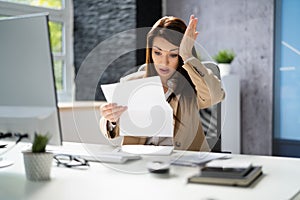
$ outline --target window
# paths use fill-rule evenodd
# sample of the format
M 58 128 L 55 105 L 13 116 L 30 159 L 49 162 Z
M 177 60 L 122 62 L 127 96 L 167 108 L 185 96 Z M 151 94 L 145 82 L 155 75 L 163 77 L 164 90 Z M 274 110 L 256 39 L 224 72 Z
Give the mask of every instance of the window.
M 72 41 L 73 33 L 73 7 L 72 0 L 0 0 L 0 16 L 2 17 L 28 14 L 32 13 L 45 12 L 49 12 L 49 23 L 51 46 L 54 62 L 54 66 L 55 80 L 58 96 L 59 101 L 72 101 L 73 97 L 74 78 L 73 55 L 73 39 Z
M 275 87 L 274 94 L 274 127 L 273 150 L 274 155 L 300 157 L 300 134 L 299 136 L 300 119 L 299 115 L 300 109 L 300 51 L 300 42 L 299 37 L 300 33 L 300 29 L 298 20 L 300 19 L 300 1 L 296 0 L 276 0 L 276 15 L 275 20 L 276 24 L 275 35 L 275 72 L 274 83 Z

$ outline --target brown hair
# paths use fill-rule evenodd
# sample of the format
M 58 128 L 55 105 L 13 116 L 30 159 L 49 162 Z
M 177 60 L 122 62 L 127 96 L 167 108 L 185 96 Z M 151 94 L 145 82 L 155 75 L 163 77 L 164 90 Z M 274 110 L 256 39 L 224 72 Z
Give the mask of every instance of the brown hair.
M 147 35 L 146 60 L 146 72 L 145 76 L 147 77 L 154 76 L 158 75 L 156 71 L 153 63 L 152 54 L 152 50 L 153 42 L 155 37 L 161 37 L 165 39 L 174 45 L 179 47 L 184 34 L 187 27 L 183 20 L 175 17 L 171 17 L 167 16 L 162 18 L 157 21 Z M 180 93 L 183 101 L 184 107 L 181 108 L 187 108 L 190 112 L 192 109 L 191 103 L 195 101 L 195 96 L 196 90 L 194 85 L 186 70 L 182 67 L 184 63 L 181 57 L 178 55 L 179 62 L 175 73 L 180 76 L 176 76 L 175 80 L 177 83 L 176 87 L 174 91 L 167 100 L 169 102 L 174 98 L 176 98 L 176 95 Z M 193 56 L 197 58 L 197 55 L 194 46 L 192 52 Z M 176 114 L 173 116 L 177 122 L 181 123 L 181 120 L 177 118 Z M 175 133 L 178 129 L 178 123 L 175 129 Z
M 179 47 L 184 34 L 187 27 L 183 20 L 179 18 L 171 16 L 167 16 L 160 19 L 154 24 L 152 28 L 147 35 L 146 59 L 146 77 L 154 76 L 158 75 L 154 67 L 152 56 L 152 50 L 153 42 L 155 37 L 161 37 L 165 39 L 174 45 Z M 190 78 L 188 74 L 182 67 L 184 63 L 182 59 L 179 55 L 179 60 L 178 65 L 176 70 L 182 75 L 185 80 L 185 82 L 187 81 L 194 90 L 195 92 L 195 87 Z M 197 57 L 197 55 L 194 47 L 192 51 L 193 56 Z

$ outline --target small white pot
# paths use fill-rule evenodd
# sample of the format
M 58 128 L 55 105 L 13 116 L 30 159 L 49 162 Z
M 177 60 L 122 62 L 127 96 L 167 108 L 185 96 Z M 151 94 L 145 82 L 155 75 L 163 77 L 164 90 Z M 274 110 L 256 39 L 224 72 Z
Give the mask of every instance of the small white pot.
M 51 166 L 52 168 L 53 153 L 48 152 L 42 153 L 33 153 L 28 151 L 24 151 L 23 154 L 25 168 L 26 174 L 27 179 L 33 181 L 43 181 L 50 180 Z
M 231 70 L 231 65 L 226 63 L 219 63 L 218 66 L 220 70 L 220 76 L 222 77 L 230 74 Z

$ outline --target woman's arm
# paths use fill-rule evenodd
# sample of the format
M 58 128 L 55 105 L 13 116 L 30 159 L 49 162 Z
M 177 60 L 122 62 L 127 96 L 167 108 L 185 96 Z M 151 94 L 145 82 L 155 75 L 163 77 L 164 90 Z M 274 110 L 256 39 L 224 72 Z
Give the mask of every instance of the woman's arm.
M 103 133 L 105 137 L 110 138 L 114 138 L 118 136 L 119 136 L 119 128 L 118 123 L 119 119 L 123 112 L 127 110 L 127 106 L 119 106 L 115 103 L 106 103 L 101 105 L 100 110 L 101 118 L 99 124 L 101 132 Z
M 198 34 L 196 30 L 198 21 L 198 19 L 191 15 L 190 20 L 180 45 L 179 53 L 185 63 L 183 67 L 188 73 L 190 77 L 196 88 L 198 108 L 200 109 L 209 107 L 221 101 L 226 96 L 221 86 L 220 80 L 212 73 L 212 71 L 203 66 L 201 62 L 197 58 L 193 57 L 192 52 L 193 47 Z
M 197 58 L 193 57 L 192 57 L 186 61 L 183 67 L 188 73 L 190 77 L 196 88 L 198 108 L 201 109 L 209 107 L 212 105 L 216 104 L 223 100 L 225 97 L 225 93 L 221 86 L 221 81 L 215 76 L 211 70 L 206 68 Z

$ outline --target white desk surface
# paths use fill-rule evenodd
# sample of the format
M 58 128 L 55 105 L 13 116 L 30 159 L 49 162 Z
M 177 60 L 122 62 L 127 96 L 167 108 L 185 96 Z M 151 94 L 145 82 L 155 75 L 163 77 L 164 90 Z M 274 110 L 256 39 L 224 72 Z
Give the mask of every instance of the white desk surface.
M 158 175 L 147 173 L 146 164 L 149 160 L 166 159 L 170 157 L 159 157 L 147 156 L 140 160 L 122 164 L 92 163 L 88 170 L 73 169 L 53 166 L 51 176 L 51 181 L 41 182 L 33 182 L 26 180 L 22 153 L 20 153 L 26 144 L 21 144 L 17 146 L 4 157 L 7 159 L 14 160 L 15 164 L 9 167 L 4 168 L 0 168 L 0 200 L 17 200 L 21 199 L 40 200 L 53 200 L 70 199 L 74 200 L 101 199 L 149 199 L 153 200 L 162 199 L 193 199 L 197 200 L 214 199 L 273 199 L 289 199 L 299 192 L 300 188 L 300 159 L 262 156 L 233 155 L 231 159 L 246 159 L 256 165 L 262 165 L 263 169 L 264 175 L 249 188 L 243 188 L 227 186 L 222 186 L 198 184 L 187 184 L 187 178 L 197 173 L 199 169 L 193 167 L 171 166 L 170 175 Z M 82 148 L 83 144 L 64 143 L 64 147 L 70 147 L 78 149 Z M 92 148 L 107 149 L 111 148 L 106 146 L 92 145 Z

